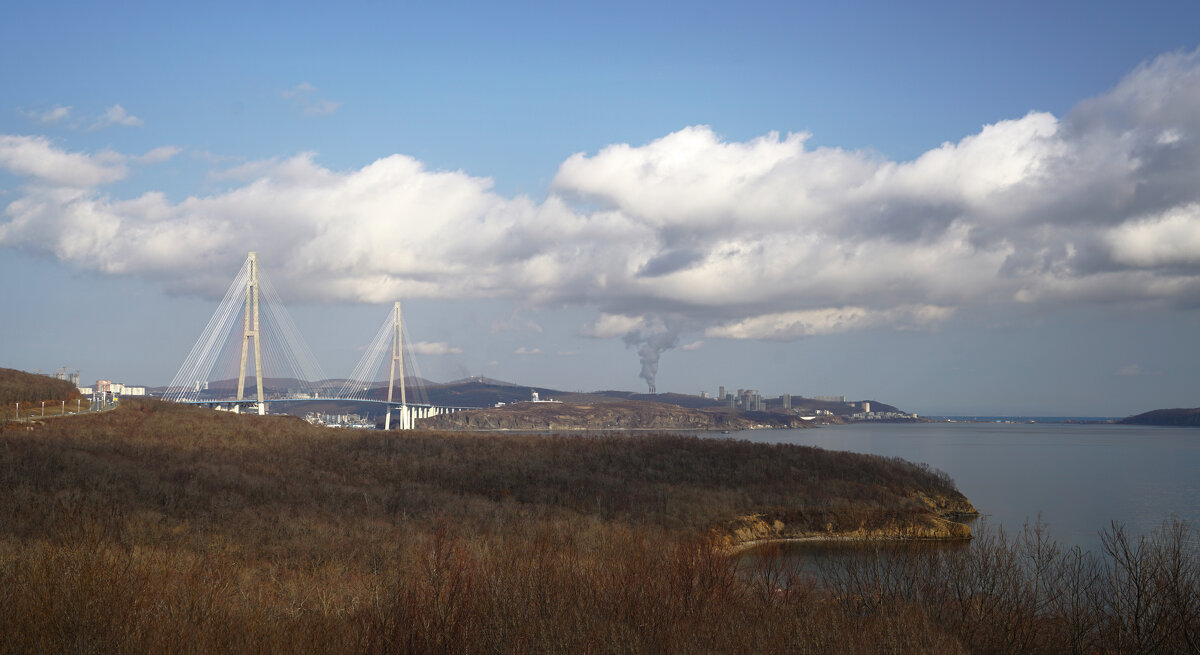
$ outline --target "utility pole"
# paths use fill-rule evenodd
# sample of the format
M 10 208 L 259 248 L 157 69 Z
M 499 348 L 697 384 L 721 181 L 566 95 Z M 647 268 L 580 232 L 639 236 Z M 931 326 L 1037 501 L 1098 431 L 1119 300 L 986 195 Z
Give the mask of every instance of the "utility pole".
M 390 370 L 387 400 L 389 404 L 385 422 L 385 430 L 390 430 L 393 395 L 393 391 L 396 375 L 398 368 L 400 379 L 400 400 L 401 406 L 400 425 L 399 429 L 408 429 L 406 398 L 402 352 L 403 352 L 402 333 L 401 303 L 397 300 L 394 304 L 392 334 L 392 346 L 390 362 Z
M 263 416 L 266 410 L 263 389 L 263 363 L 261 358 L 259 322 L 259 286 L 257 270 L 257 253 L 252 251 L 248 255 L 248 277 L 245 300 L 244 319 L 244 330 L 239 371 L 237 400 L 243 400 L 248 350 L 250 339 L 253 338 L 257 389 L 258 413 Z

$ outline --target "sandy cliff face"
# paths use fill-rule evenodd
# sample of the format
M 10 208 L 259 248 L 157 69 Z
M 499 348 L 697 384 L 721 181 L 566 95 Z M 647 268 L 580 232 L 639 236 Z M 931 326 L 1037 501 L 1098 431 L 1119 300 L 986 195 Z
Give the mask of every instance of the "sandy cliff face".
M 972 538 L 970 527 L 957 521 L 979 515 L 969 500 L 960 495 L 930 495 L 920 491 L 913 491 L 910 497 L 915 503 L 905 511 L 876 512 L 857 510 L 834 511 L 827 508 L 770 512 L 739 517 L 714 531 L 720 546 L 734 550 L 761 542 L 779 540 L 878 541 L 923 540 L 964 540 Z
M 968 526 L 945 517 L 929 514 L 910 517 L 906 519 L 889 521 L 879 525 L 861 524 L 856 527 L 836 526 L 833 521 L 827 522 L 824 529 L 815 529 L 803 523 L 790 523 L 773 514 L 757 514 L 739 518 L 715 533 L 720 546 L 734 550 L 762 542 L 784 540 L 873 541 L 934 540 L 956 541 L 971 539 L 971 531 Z

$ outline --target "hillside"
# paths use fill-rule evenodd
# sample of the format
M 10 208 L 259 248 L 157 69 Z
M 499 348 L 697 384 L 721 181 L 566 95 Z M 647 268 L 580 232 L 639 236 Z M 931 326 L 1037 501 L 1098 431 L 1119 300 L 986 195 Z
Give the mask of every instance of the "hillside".
M 17 402 L 52 401 L 72 400 L 79 396 L 77 387 L 70 382 L 43 375 L 7 368 L 0 368 L 0 405 L 10 405 Z
M 17 403 L 20 403 L 22 416 L 27 416 L 26 410 L 41 402 L 53 405 L 56 409 L 64 401 L 74 402 L 80 395 L 76 386 L 70 382 L 14 369 L 0 368 L 0 420 L 11 419 L 16 416 Z
M 1175 409 L 1162 409 L 1150 411 L 1123 419 L 1117 422 L 1124 424 L 1194 427 L 1200 427 L 1200 408 L 1177 408 Z
M 393 520 L 395 516 L 432 517 L 450 512 L 465 524 L 488 532 L 489 512 L 463 514 L 462 507 L 510 499 L 543 512 L 589 515 L 647 525 L 706 531 L 742 516 L 767 511 L 821 518 L 796 522 L 794 529 L 824 529 L 835 507 L 845 507 L 834 524 L 902 527 L 904 522 L 932 515 L 921 497 L 940 497 L 946 503 L 970 506 L 950 481 L 901 460 L 799 447 L 677 436 L 477 436 L 439 432 L 347 432 L 312 426 L 291 417 L 237 415 L 149 400 L 129 399 L 115 412 L 80 417 L 4 434 L 6 448 L 0 452 L 0 497 L 24 499 L 25 509 L 11 504 L 1 515 L 0 536 L 48 527 L 62 493 L 112 509 L 126 521 L 150 513 L 165 522 L 203 520 L 235 542 L 245 539 L 238 523 L 259 521 L 259 512 L 315 513 L 327 518 L 344 511 L 342 519 Z M 640 500 L 655 495 L 668 501 L 647 505 Z M 851 509 L 858 498 L 871 499 L 870 503 Z
M 1127 636 L 1127 621 L 1108 600 L 1136 584 L 1171 613 L 1136 617 L 1138 628 L 1164 635 L 1162 652 L 1185 652 L 1185 638 L 1199 625 L 1195 584 L 1177 574 L 1193 533 L 1138 543 L 1137 569 L 1066 556 L 1040 532 L 1010 540 L 985 534 L 969 547 L 930 548 L 913 537 L 963 538 L 967 528 L 946 520 L 974 510 L 947 476 L 901 460 L 788 445 L 656 434 L 576 436 L 354 431 L 315 427 L 291 417 L 241 415 L 131 398 L 115 410 L 0 430 L 0 655 L 35 652 L 206 653 L 719 653 L 1152 652 L 1102 648 Z M 868 538 L 888 556 L 838 558 L 823 584 L 767 558 L 729 556 L 731 546 L 759 538 Z
M 677 405 L 656 402 L 610 399 L 597 403 L 564 402 L 521 402 L 488 409 L 459 412 L 418 420 L 418 427 L 426 429 L 453 430 L 508 430 L 541 431 L 569 430 L 741 430 L 762 427 L 813 427 L 809 423 L 795 416 L 757 412 L 748 414 L 733 410 L 713 409 L 691 409 Z
M 723 403 L 715 399 L 669 392 L 654 394 L 609 390 L 590 393 L 576 394 L 560 394 L 556 396 L 566 401 L 587 402 L 634 401 L 646 401 L 679 406 L 692 409 L 724 407 Z

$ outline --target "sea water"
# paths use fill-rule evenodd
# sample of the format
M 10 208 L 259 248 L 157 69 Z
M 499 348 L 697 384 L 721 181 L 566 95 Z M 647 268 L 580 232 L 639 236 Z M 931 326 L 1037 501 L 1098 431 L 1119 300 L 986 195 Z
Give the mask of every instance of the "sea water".
M 1098 550 L 1101 532 L 1118 522 L 1131 534 L 1149 534 L 1172 516 L 1190 523 L 1194 533 L 1200 531 L 1200 429 L 1117 425 L 1103 423 L 1031 422 L 1027 419 L 997 417 L 990 422 L 861 423 L 796 430 L 750 430 L 710 436 L 773 443 L 786 443 L 902 458 L 946 471 L 982 515 L 973 528 L 1000 527 L 1012 534 L 1028 523 L 1041 521 L 1060 544 Z

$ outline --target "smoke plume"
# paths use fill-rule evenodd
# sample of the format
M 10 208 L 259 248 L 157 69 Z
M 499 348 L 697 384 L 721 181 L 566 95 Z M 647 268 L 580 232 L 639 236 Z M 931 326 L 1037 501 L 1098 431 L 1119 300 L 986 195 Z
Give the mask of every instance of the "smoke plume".
M 648 393 L 653 394 L 657 393 L 655 380 L 657 375 L 660 356 L 663 352 L 678 345 L 680 336 L 678 328 L 659 323 L 651 327 L 642 327 L 627 333 L 623 338 L 627 346 L 632 347 L 636 346 L 641 365 L 639 376 L 648 383 Z

